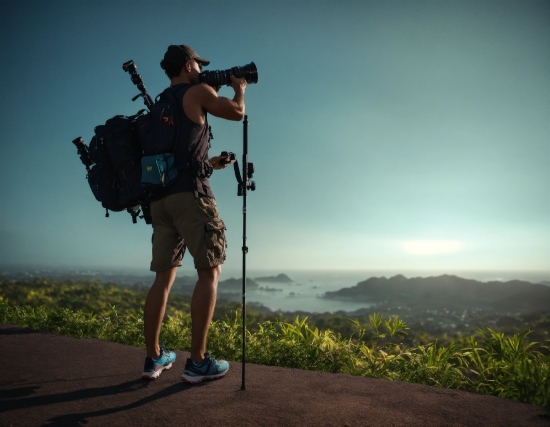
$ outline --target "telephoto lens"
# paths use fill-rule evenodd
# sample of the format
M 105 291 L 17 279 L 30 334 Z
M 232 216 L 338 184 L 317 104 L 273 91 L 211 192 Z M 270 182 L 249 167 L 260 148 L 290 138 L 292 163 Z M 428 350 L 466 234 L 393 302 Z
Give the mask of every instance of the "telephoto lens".
M 248 84 L 255 84 L 258 80 L 258 73 L 256 65 L 252 62 L 244 66 L 238 66 L 225 70 L 221 70 L 205 71 L 200 74 L 200 82 L 205 83 L 213 87 L 216 87 L 224 85 L 231 85 L 231 81 L 230 76 L 232 75 L 238 78 L 244 78 Z
M 89 172 L 89 169 L 92 165 L 94 163 L 89 157 L 89 151 L 88 146 L 86 146 L 82 137 L 77 137 L 72 141 L 75 146 L 76 146 L 78 155 L 80 156 L 81 162 L 85 165 Z

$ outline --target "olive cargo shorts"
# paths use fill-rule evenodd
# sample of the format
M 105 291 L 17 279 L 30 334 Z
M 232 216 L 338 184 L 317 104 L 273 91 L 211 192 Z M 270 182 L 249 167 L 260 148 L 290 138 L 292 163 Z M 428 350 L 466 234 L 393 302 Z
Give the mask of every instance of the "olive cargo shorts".
M 184 253 L 187 246 L 193 258 L 196 269 L 208 268 L 220 265 L 225 261 L 225 251 L 226 245 L 223 221 L 219 218 L 215 199 L 207 197 L 195 198 L 193 192 L 182 192 L 170 195 L 162 199 L 151 203 L 151 210 L 153 231 L 151 271 L 159 272 L 181 266 Z

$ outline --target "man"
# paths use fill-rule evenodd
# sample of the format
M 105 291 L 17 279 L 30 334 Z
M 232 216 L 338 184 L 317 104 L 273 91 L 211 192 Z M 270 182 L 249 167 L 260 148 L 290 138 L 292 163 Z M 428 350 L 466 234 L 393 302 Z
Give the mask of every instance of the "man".
M 208 159 L 210 133 L 205 113 L 229 120 L 241 121 L 244 116 L 246 79 L 231 77 L 231 84 L 235 92 L 233 99 L 217 96 L 217 90 L 205 84 L 201 84 L 199 78 L 203 65 L 208 65 L 209 61 L 202 58 L 188 45 L 170 45 L 161 64 L 171 82 L 170 89 L 182 107 L 179 118 L 180 134 L 175 150 L 175 162 L 179 167 L 176 182 L 169 187 L 163 198 L 151 203 L 153 242 L 151 270 L 156 272 L 155 280 L 147 296 L 144 311 L 144 329 L 147 353 L 142 379 L 156 379 L 162 371 L 171 367 L 177 355 L 159 344 L 159 336 L 168 296 L 186 247 L 191 253 L 198 276 L 191 303 L 192 330 L 191 357 L 187 359 L 181 380 L 194 383 L 223 377 L 230 366 L 226 361 L 216 359 L 206 352 L 206 337 L 215 306 L 218 280 L 221 273 L 221 265 L 225 259 L 225 238 L 223 221 L 219 218 L 214 198 L 207 178 L 213 170 L 227 167 L 226 157 L 219 156 Z

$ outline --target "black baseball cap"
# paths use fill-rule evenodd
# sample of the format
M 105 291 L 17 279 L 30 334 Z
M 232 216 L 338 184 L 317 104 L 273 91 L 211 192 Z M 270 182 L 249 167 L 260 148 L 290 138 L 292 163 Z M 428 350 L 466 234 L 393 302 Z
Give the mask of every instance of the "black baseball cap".
M 187 45 L 170 45 L 167 50 L 164 56 L 164 61 L 176 65 L 183 64 L 188 61 L 193 59 L 205 66 L 209 65 L 210 61 L 200 57 L 194 49 Z

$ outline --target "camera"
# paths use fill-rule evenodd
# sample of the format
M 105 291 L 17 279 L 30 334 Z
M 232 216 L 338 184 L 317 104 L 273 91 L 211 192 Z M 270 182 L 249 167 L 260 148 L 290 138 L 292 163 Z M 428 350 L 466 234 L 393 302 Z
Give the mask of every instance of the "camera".
M 124 63 L 122 67 L 124 71 L 129 73 L 131 77 L 132 82 L 141 89 L 139 86 L 144 84 L 141 76 L 136 72 L 137 66 L 132 60 L 125 63 Z
M 85 166 L 88 172 L 90 171 L 90 168 L 94 162 L 90 159 L 88 146 L 86 146 L 82 137 L 77 137 L 72 141 L 75 146 L 76 146 L 78 155 L 79 155 L 82 162 Z
M 141 75 L 137 73 L 136 68 L 137 70 L 137 65 L 131 60 L 125 63 L 124 63 L 122 67 L 124 71 L 129 73 L 131 77 L 131 81 L 137 86 L 141 93 L 132 98 L 132 102 L 133 101 L 140 97 L 143 97 L 145 105 L 149 108 L 151 108 L 153 104 L 153 100 L 148 94 L 145 86 L 142 79 Z
M 227 157 L 226 158 L 224 162 L 226 164 L 228 164 L 235 163 L 236 159 L 236 157 L 235 153 L 231 152 L 223 151 L 221 152 L 221 156 Z
M 258 73 L 256 65 L 252 61 L 251 63 L 243 66 L 236 66 L 226 70 L 221 70 L 205 71 L 200 74 L 200 82 L 205 83 L 213 87 L 216 87 L 224 85 L 231 85 L 231 81 L 230 76 L 232 75 L 238 78 L 244 78 L 248 84 L 255 84 L 258 80 Z

